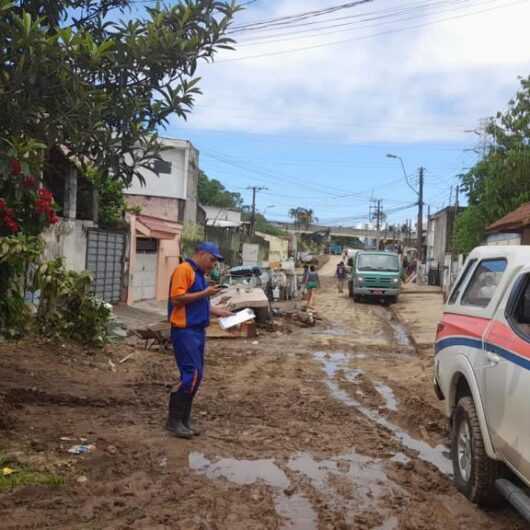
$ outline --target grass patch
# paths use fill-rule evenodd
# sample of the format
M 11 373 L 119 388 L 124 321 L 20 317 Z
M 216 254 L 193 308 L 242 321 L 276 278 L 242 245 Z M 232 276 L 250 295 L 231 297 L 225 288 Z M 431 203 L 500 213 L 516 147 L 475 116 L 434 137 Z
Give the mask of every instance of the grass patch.
M 62 477 L 46 472 L 35 471 L 29 468 L 11 460 L 0 454 L 0 492 L 8 491 L 18 487 L 30 485 L 43 485 L 56 487 L 64 484 L 64 480 Z M 5 476 L 2 469 L 7 467 L 13 469 L 13 473 Z

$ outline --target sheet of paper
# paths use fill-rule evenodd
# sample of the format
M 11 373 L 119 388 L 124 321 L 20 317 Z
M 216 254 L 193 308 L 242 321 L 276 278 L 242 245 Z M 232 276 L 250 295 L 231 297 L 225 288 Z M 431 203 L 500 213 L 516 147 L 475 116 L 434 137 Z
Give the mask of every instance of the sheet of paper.
M 227 317 L 221 318 L 219 320 L 220 327 L 224 330 L 226 330 L 243 323 L 251 320 L 255 319 L 255 314 L 252 310 L 247 308 L 240 311 L 231 316 Z

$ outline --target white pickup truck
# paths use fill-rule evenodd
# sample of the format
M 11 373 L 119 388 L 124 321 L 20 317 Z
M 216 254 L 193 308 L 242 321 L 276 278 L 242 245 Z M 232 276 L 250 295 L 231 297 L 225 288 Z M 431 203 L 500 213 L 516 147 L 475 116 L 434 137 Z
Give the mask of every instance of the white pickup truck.
M 530 523 L 530 500 L 528 494 L 530 483 L 530 246 L 492 246 L 475 248 L 470 254 L 445 306 L 442 320 L 438 327 L 435 349 L 434 384 L 436 393 L 445 404 L 445 410 L 451 424 L 451 448 L 455 486 L 473 502 L 482 505 L 494 505 L 504 496 Z

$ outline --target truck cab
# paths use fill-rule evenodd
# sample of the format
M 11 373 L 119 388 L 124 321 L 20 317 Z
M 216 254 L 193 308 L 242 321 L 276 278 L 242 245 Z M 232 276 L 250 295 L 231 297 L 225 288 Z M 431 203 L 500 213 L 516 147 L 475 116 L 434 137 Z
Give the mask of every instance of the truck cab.
M 398 254 L 382 251 L 360 251 L 356 253 L 352 262 L 351 277 L 349 283 L 349 291 L 355 302 L 359 302 L 363 298 L 382 299 L 393 303 L 397 301 L 400 293 L 401 283 L 401 266 Z
M 451 434 L 451 450 L 456 488 L 473 502 L 482 505 L 494 505 L 504 496 L 530 521 L 530 501 L 528 497 L 530 482 L 530 349 L 530 247 L 522 246 L 476 247 L 469 256 L 450 294 L 437 332 L 434 365 L 434 386 L 438 398 L 444 402 L 445 413 L 450 420 Z

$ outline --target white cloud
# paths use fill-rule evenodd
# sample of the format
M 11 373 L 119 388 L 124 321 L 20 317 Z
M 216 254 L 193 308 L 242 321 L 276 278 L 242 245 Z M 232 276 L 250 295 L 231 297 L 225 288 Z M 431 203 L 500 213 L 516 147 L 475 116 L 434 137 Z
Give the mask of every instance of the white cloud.
M 308 38 L 297 41 L 246 47 L 220 55 L 217 64 L 201 67 L 203 93 L 190 119 L 189 127 L 259 133 L 292 132 L 298 134 L 323 134 L 348 141 L 398 141 L 403 142 L 461 140 L 465 135 L 463 129 L 474 127 L 480 118 L 491 115 L 503 108 L 518 86 L 517 76 L 530 74 L 530 35 L 526 27 L 530 14 L 530 2 L 520 3 L 514 6 L 396 33 L 288 54 L 237 61 L 233 59 L 316 45 L 332 41 L 357 38 L 383 31 L 433 21 L 463 13 L 456 10 L 401 24 Z M 336 4 L 336 0 L 304 1 L 280 0 L 273 5 L 247 10 L 246 20 L 293 13 Z M 467 7 L 467 12 L 484 10 L 515 3 L 507 0 L 467 0 L 476 8 Z M 395 0 L 376 0 L 366 11 L 394 7 Z

